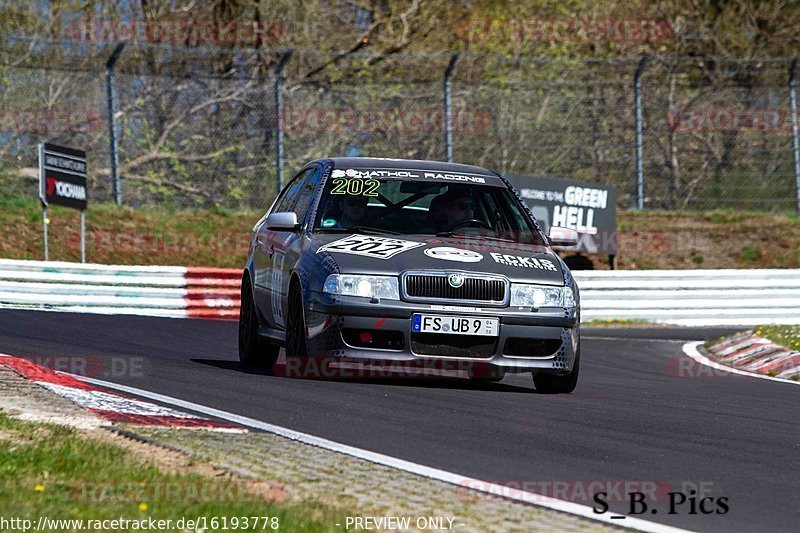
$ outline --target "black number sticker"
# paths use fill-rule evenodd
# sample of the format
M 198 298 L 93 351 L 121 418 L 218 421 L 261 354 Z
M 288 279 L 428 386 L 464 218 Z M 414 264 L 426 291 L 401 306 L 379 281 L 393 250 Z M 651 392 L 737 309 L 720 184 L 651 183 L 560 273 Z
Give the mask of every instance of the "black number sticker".
M 424 243 L 374 236 L 354 235 L 329 243 L 319 248 L 318 252 L 326 250 L 333 252 L 358 255 L 383 259 L 388 259 L 399 253 L 412 249 L 424 246 Z
M 359 251 L 363 252 L 373 250 L 386 246 L 379 242 L 363 242 L 358 244 L 351 247 L 350 249 L 354 251 Z

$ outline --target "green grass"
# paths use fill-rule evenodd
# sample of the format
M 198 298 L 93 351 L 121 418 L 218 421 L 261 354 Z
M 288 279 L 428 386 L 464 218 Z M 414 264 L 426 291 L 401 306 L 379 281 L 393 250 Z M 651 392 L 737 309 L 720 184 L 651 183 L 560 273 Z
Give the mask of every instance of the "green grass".
M 585 322 L 581 322 L 581 327 L 621 327 L 650 326 L 654 325 L 652 321 L 637 319 L 595 319 Z
M 616 264 L 619 269 L 771 268 L 800 268 L 800 216 L 790 213 L 777 214 L 729 210 L 699 212 L 675 212 L 647 210 L 641 212 L 621 210 L 617 212 L 619 247 Z M 178 209 L 167 205 L 148 205 L 136 208 L 95 201 L 87 212 L 87 261 L 97 263 L 120 264 L 206 266 L 241 268 L 246 261 L 250 231 L 265 209 L 235 209 L 220 207 Z M 0 241 L 0 258 L 21 259 L 43 259 L 42 212 L 37 199 L 0 191 L 0 225 L 8 230 Z M 50 260 L 80 261 L 79 212 L 54 205 L 49 211 Z M 591 256 L 596 266 L 606 265 L 606 256 Z
M 86 245 L 88 261 L 109 264 L 152 264 L 198 266 L 242 267 L 246 259 L 251 228 L 264 212 L 257 210 L 233 210 L 218 208 L 178 210 L 166 207 L 144 207 L 134 208 L 107 203 L 90 204 L 86 217 Z M 16 259 L 43 259 L 43 234 L 42 211 L 37 199 L 0 196 L 0 224 L 6 228 L 13 228 L 0 243 L 0 257 Z M 50 260 L 80 261 L 80 216 L 78 211 L 54 205 L 48 212 L 49 229 Z
M 791 326 L 785 325 L 763 325 L 756 328 L 756 333 L 769 339 L 774 342 L 785 346 L 800 352 L 800 325 L 795 325 Z
M 756 246 L 750 245 L 746 245 L 742 247 L 740 257 L 742 262 L 754 262 L 760 259 L 761 255 L 760 250 Z
M 333 531 L 337 522 L 342 523 L 345 514 L 314 501 L 279 505 L 245 483 L 228 478 L 212 478 L 197 474 L 164 472 L 157 466 L 134 457 L 132 452 L 115 444 L 93 439 L 66 427 L 22 422 L 0 414 L 0 506 L 6 518 L 17 517 L 37 521 L 41 515 L 54 519 L 115 519 L 120 517 L 134 520 L 208 517 L 227 518 L 229 525 L 232 517 L 276 517 L 282 531 Z
M 717 224 L 735 225 L 743 223 L 748 224 L 756 213 L 730 209 L 720 209 L 711 211 L 705 212 L 703 216 L 707 221 Z

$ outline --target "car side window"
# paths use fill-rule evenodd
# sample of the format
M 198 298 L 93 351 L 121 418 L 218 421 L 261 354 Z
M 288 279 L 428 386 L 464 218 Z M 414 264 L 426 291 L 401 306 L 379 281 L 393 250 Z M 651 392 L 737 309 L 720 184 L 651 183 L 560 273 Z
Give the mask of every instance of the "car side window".
M 275 205 L 273 212 L 283 212 L 292 211 L 292 208 L 296 202 L 299 192 L 304 180 L 316 169 L 312 168 L 311 169 L 307 169 L 299 173 L 284 190 L 281 196 Z M 300 220 L 299 215 L 297 220 Z
M 311 169 L 312 173 L 304 177 L 299 186 L 297 201 L 292 210 L 297 214 L 298 220 L 302 223 L 306 217 L 310 206 L 314 198 L 314 192 L 322 174 L 322 166 L 315 169 Z

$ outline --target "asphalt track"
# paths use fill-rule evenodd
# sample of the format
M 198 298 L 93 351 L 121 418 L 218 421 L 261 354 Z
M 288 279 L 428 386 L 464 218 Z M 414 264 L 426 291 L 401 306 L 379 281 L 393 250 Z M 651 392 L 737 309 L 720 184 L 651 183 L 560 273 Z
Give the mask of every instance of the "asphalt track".
M 647 520 L 700 531 L 797 531 L 800 523 L 800 428 L 798 424 L 800 386 L 714 372 L 691 362 L 681 351 L 682 342 L 716 337 L 732 330 L 712 329 L 583 329 L 581 380 L 574 395 L 535 395 L 529 375 L 508 376 L 499 384 L 477 384 L 464 380 L 310 380 L 286 378 L 240 368 L 236 351 L 236 323 L 230 322 L 0 310 L 0 353 L 23 356 L 47 365 L 71 357 L 118 362 L 117 374 L 92 376 L 191 401 L 358 447 L 464 475 L 499 483 L 566 482 L 572 491 L 597 481 L 612 485 L 620 481 L 657 483 L 659 500 L 647 502 L 658 511 L 638 516 Z M 726 496 L 730 510 L 724 514 L 691 514 L 688 502 L 670 516 L 664 492 L 695 489 L 717 498 Z M 628 500 L 615 503 L 610 495 L 611 512 L 628 512 Z M 572 500 L 592 506 L 591 500 Z

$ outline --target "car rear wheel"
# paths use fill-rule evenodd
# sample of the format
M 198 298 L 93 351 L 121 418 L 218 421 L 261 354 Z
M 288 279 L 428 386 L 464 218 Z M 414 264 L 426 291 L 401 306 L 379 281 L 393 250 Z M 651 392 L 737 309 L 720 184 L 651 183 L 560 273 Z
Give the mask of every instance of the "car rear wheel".
M 242 279 L 238 336 L 239 359 L 242 364 L 249 367 L 271 367 L 277 359 L 279 352 L 279 347 L 271 344 L 263 344 L 258 335 L 258 323 L 252 291 L 248 276 Z
M 539 373 L 533 376 L 534 384 L 537 392 L 544 394 L 568 394 L 574 391 L 576 387 L 579 373 L 580 353 L 580 346 L 576 353 L 576 357 L 571 371 L 565 375 L 559 375 Z

